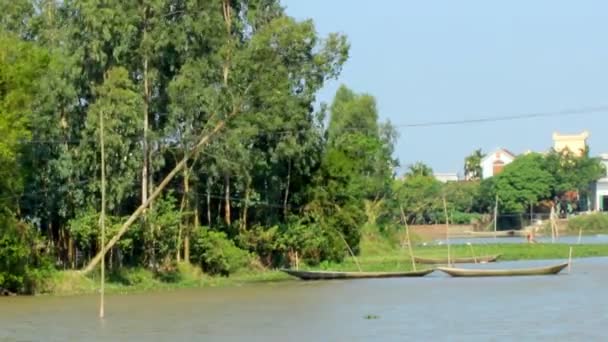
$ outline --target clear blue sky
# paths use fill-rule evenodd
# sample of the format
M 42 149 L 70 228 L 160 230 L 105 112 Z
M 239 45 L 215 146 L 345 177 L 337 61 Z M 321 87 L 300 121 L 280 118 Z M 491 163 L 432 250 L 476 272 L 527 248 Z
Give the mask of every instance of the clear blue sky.
M 511 0 L 502 2 L 482 0 L 440 1 L 370 0 L 283 0 L 288 14 L 298 19 L 313 19 L 319 33 L 340 32 L 347 35 L 352 46 L 349 59 L 339 80 L 327 85 L 318 96 L 320 101 L 330 102 L 338 85 L 344 83 L 356 91 L 370 93 L 376 97 L 381 118 L 399 124 L 523 114 L 608 105 L 608 1 Z M 437 172 L 462 172 L 464 157 L 478 147 L 487 152 L 502 146 L 518 154 L 526 150 L 543 151 L 552 147 L 552 132 L 577 133 L 586 129 L 592 134 L 589 142 L 592 154 L 608 152 L 608 111 L 584 115 L 450 126 L 401 129 L 396 154 L 403 166 L 419 160 L 427 163 Z

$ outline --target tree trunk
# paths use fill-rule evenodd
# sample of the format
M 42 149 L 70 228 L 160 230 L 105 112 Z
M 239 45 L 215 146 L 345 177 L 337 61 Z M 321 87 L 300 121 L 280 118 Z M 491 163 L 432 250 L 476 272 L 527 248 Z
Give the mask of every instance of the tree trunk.
M 208 227 L 210 228 L 212 225 L 211 206 L 211 186 L 212 182 L 210 177 L 208 177 L 207 180 L 206 194 L 207 210 L 207 217 Z
M 192 234 L 192 230 L 188 228 L 188 230 L 185 237 L 184 244 L 184 259 L 186 262 L 190 262 L 190 235 Z M 198 206 L 198 202 L 195 202 L 194 216 L 193 225 L 195 230 L 198 230 L 200 228 L 199 213 Z
M 182 200 L 182 206 L 180 210 L 180 214 L 183 214 L 184 207 L 188 213 L 181 221 L 179 233 L 179 237 L 177 246 L 177 250 L 178 262 L 179 262 L 180 251 L 182 242 L 181 239 L 183 235 L 184 238 L 184 258 L 187 262 L 189 260 L 189 256 L 187 257 L 185 256 L 186 252 L 186 245 L 189 245 L 188 237 L 189 233 L 189 220 L 188 218 L 190 210 L 189 198 L 190 194 L 189 177 L 189 171 L 187 163 L 184 168 L 184 181 L 183 179 L 184 192 Z
M 243 205 L 243 209 L 241 223 L 241 230 L 244 231 L 247 229 L 247 217 L 248 211 L 249 201 L 251 190 L 251 180 L 248 176 L 246 187 L 244 204 Z
M 230 178 L 229 174 L 226 173 L 224 176 L 225 184 L 225 222 L 228 226 L 231 225 L 231 213 L 230 192 Z
M 188 182 L 188 166 L 186 162 L 183 172 L 183 181 L 184 191 L 182 195 L 179 212 L 180 220 L 176 245 L 176 261 L 179 262 L 181 261 L 181 254 L 182 234 L 184 229 L 184 225 L 187 225 L 187 219 L 184 218 L 184 209 L 187 208 L 188 196 L 188 189 L 189 191 Z

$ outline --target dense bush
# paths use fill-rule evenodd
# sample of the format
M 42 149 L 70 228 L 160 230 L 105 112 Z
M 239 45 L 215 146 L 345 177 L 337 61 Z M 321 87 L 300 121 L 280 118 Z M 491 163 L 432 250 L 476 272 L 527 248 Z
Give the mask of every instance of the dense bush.
M 215 275 L 219 274 L 226 276 L 239 270 L 247 266 L 250 262 L 251 258 L 248 252 L 236 246 L 234 242 L 228 238 L 224 232 L 213 231 L 205 227 L 201 227 L 195 234 L 195 239 L 192 247 L 191 256 L 191 261 L 201 266 L 203 270 L 207 273 Z
M 12 292 L 31 294 L 36 292 L 41 287 L 43 280 L 49 276 L 53 270 L 51 262 L 40 250 L 42 248 L 38 237 L 34 228 L 21 222 L 14 221 L 14 219 L 0 216 L 0 289 L 4 289 Z
M 577 232 L 582 229 L 583 232 L 591 233 L 604 232 L 608 232 L 608 215 L 601 213 L 596 214 L 584 215 L 572 218 L 568 222 L 568 230 L 575 231 Z

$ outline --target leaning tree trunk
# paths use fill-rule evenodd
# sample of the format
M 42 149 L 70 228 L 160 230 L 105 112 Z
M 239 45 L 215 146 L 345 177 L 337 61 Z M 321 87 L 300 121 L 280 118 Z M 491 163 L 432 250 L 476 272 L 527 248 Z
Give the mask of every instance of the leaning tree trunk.
M 231 224 L 231 213 L 230 192 L 230 176 L 226 173 L 224 177 L 225 183 L 225 221 L 226 225 L 230 226 Z

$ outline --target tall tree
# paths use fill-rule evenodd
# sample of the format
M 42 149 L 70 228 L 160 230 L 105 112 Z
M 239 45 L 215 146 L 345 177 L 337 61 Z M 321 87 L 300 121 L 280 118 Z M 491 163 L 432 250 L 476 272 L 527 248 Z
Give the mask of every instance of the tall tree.
M 497 195 L 501 202 L 500 208 L 502 212 L 513 213 L 523 213 L 531 205 L 536 204 L 539 200 L 544 199 L 549 197 L 551 193 L 551 188 L 554 181 L 553 175 L 543 167 L 543 155 L 532 153 L 518 158 L 510 164 L 505 167 L 504 171 L 495 177 L 494 188 L 494 194 Z

